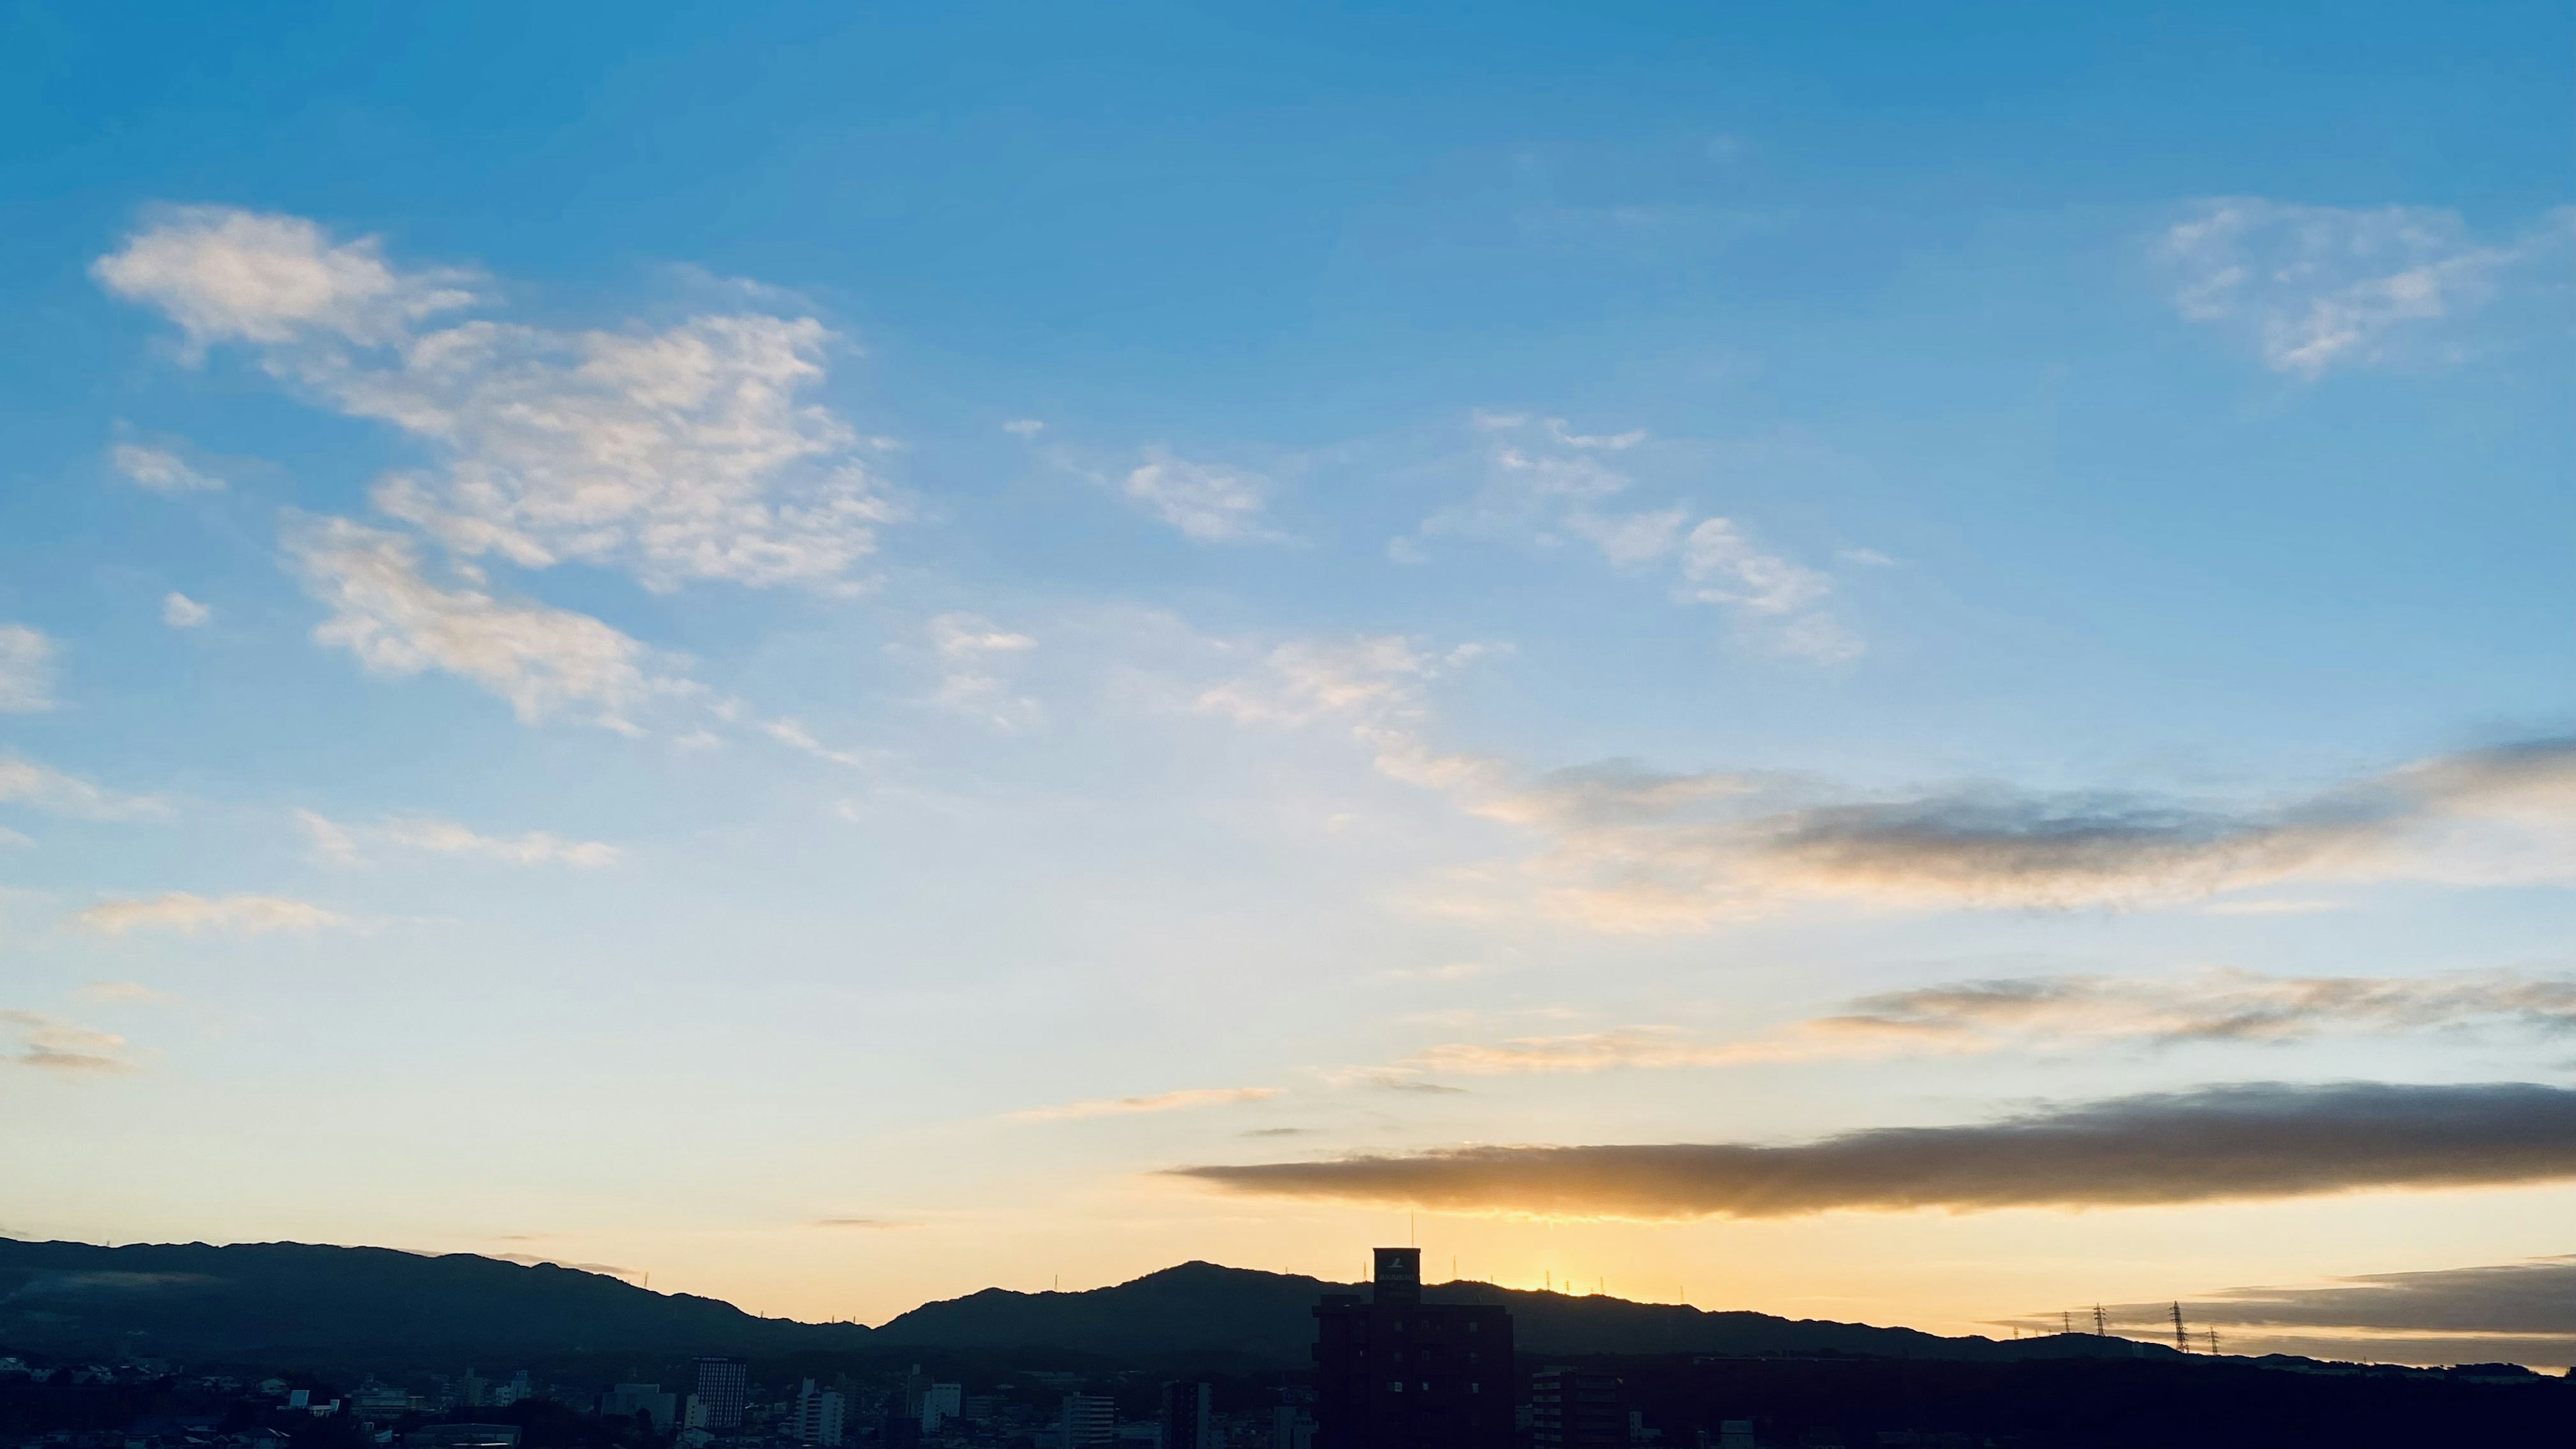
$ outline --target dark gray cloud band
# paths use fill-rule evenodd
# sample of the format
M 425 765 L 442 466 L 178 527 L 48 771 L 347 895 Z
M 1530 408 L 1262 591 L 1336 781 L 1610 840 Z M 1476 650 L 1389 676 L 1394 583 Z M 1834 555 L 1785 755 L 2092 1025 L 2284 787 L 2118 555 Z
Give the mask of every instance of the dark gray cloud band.
M 2369 1189 L 2458 1187 L 2576 1179 L 2576 1090 L 2524 1083 L 2450 1085 L 2249 1083 L 2053 1107 L 1978 1125 L 1865 1130 L 1793 1145 L 1705 1144 L 1469 1147 L 1416 1154 L 1173 1169 L 1172 1174 L 1236 1193 L 1410 1206 L 1434 1210 L 1657 1219 L 1786 1217 L 1839 1209 L 1876 1210 L 2129 1206 L 2290 1197 Z

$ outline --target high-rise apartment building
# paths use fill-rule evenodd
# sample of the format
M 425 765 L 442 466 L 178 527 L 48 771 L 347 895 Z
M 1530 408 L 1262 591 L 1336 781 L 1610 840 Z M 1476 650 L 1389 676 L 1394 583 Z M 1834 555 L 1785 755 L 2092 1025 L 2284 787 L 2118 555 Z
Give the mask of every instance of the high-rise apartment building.
M 749 1389 L 747 1365 L 742 1360 L 719 1357 L 701 1357 L 694 1361 L 695 1377 L 694 1396 L 698 1413 L 703 1413 L 703 1421 L 692 1425 L 714 1431 L 725 1431 L 741 1428 L 748 1401 Z
M 930 1383 L 922 1389 L 918 1419 L 920 1430 L 925 1435 L 937 1432 L 945 1423 L 960 1416 L 963 1404 L 962 1385 L 954 1383 Z
M 1509 1311 L 1498 1305 L 1424 1303 L 1418 1248 L 1375 1249 L 1372 1293 L 1366 1301 L 1356 1294 L 1327 1294 L 1317 1308 L 1315 1449 L 1510 1449 L 1513 1434 L 1512 1329 Z
M 1161 1449 L 1215 1449 L 1212 1431 L 1212 1409 L 1213 1385 L 1203 1381 L 1169 1383 L 1164 1386 L 1161 1409 Z
M 1629 1423 L 1621 1392 L 1621 1381 L 1613 1375 L 1552 1366 L 1533 1375 L 1531 1393 L 1533 1449 L 1627 1449 L 1630 1440 Z
M 1060 1449 L 1095 1449 L 1113 1443 L 1117 1436 L 1114 1398 L 1075 1393 L 1064 1396 L 1059 1417 Z
M 814 1379 L 803 1380 L 790 1425 L 791 1436 L 800 1444 L 824 1446 L 835 1449 L 845 1442 L 845 1400 L 839 1392 L 831 1389 L 819 1389 Z

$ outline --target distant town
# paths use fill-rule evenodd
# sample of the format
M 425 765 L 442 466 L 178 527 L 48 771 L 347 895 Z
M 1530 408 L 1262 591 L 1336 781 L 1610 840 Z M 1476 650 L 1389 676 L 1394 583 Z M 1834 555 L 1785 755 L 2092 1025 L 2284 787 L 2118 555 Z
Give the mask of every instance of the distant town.
M 2576 1422 L 2576 1379 L 2497 1363 L 2432 1370 L 2288 1360 L 2195 1359 L 2109 1336 L 2069 1335 L 2061 1355 L 1965 1362 L 1819 1349 L 1802 1352 L 1530 1355 L 1516 1340 L 1514 1314 L 1500 1303 L 1446 1300 L 1423 1285 L 1417 1249 L 1378 1248 L 1371 1284 L 1312 1296 L 1306 1364 L 1261 1363 L 1236 1352 L 1137 1355 L 1026 1347 L 631 1356 L 627 1373 L 605 1365 L 601 1352 L 568 1343 L 541 1368 L 488 1363 L 332 1369 L 330 1352 L 299 1352 L 305 1367 L 185 1364 L 141 1350 L 150 1333 L 126 1330 L 129 1352 L 89 1359 L 15 1349 L 0 1354 L 0 1449 L 1115 1449 L 2044 1449 L 2058 1445 L 2567 1445 Z M 92 1283 L 86 1287 L 141 1291 L 152 1284 Z

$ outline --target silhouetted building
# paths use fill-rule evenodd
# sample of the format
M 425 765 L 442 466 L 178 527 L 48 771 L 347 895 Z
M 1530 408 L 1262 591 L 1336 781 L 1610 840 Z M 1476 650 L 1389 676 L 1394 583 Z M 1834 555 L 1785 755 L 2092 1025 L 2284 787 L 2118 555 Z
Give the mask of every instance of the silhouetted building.
M 516 1449 L 521 1433 L 518 1426 L 474 1423 L 453 1423 L 427 1426 L 404 1435 L 403 1442 L 410 1449 Z
M 1372 1295 L 1330 1294 L 1313 1310 L 1318 1322 L 1314 1449 L 1510 1449 L 1513 1431 L 1511 1319 L 1502 1306 L 1423 1303 L 1418 1248 L 1378 1248 L 1375 1253 Z
M 601 1398 L 600 1411 L 603 1415 L 642 1416 L 654 1433 L 666 1433 L 677 1427 L 677 1406 L 675 1396 L 661 1391 L 658 1384 L 627 1384 L 616 1385 Z
M 1061 1449 L 1094 1449 L 1114 1442 L 1117 1435 L 1114 1398 L 1076 1393 L 1064 1396 L 1060 1410 L 1059 1427 Z
M 749 1390 L 747 1365 L 741 1360 L 718 1357 L 699 1357 L 694 1362 L 696 1378 L 691 1426 L 720 1431 L 740 1428 L 743 1421 Z
M 1214 1449 L 1212 1429 L 1212 1385 L 1205 1381 L 1168 1383 L 1164 1386 L 1161 1413 L 1160 1449 Z
M 1614 1375 L 1553 1366 L 1533 1375 L 1531 1393 L 1533 1446 L 1537 1449 L 1626 1449 L 1630 1442 L 1630 1425 L 1621 1395 L 1621 1381 Z

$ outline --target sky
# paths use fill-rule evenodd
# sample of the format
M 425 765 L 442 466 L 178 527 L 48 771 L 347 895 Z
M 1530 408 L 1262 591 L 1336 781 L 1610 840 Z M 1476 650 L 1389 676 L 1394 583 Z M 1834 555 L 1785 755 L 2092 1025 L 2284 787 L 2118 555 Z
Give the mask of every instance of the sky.
M 2097 1303 L 2145 1336 L 2176 1302 L 2229 1346 L 2415 1361 L 2576 1361 L 2576 902 L 2576 356 L 2565 5 L 702 5 L 15 5 L 0 31 L 0 1049 L 0 1232 L 101 1242 L 300 1239 L 577 1262 L 779 1315 L 868 1321 L 985 1286 L 1093 1288 L 1190 1258 L 1344 1278 L 1409 1234 L 1438 1276 L 1964 1332 L 2041 1331 Z

